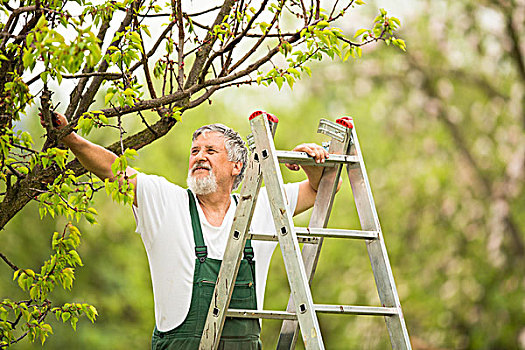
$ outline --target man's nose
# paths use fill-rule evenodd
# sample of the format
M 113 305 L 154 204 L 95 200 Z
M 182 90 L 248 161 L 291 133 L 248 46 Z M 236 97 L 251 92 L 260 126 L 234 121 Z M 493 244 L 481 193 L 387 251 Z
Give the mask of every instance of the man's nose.
M 200 150 L 195 157 L 196 161 L 198 162 L 203 160 L 207 160 L 205 151 L 204 150 Z

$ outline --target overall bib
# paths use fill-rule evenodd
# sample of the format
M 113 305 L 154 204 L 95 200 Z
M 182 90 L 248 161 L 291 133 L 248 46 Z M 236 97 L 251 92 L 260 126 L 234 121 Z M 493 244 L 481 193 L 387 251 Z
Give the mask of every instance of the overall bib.
M 207 258 L 207 248 L 204 243 L 199 217 L 194 197 L 188 188 L 189 202 L 189 207 L 195 244 L 195 251 L 196 257 L 193 282 L 192 295 L 190 307 L 187 317 L 181 325 L 167 332 L 161 332 L 155 327 L 152 339 L 152 350 L 169 350 L 182 349 L 187 350 L 198 349 L 199 345 L 222 260 Z M 226 317 L 224 326 L 219 345 L 219 349 L 236 350 L 262 350 L 260 339 L 260 325 L 258 319 L 247 319 Z M 243 309 L 257 309 L 255 282 L 255 265 L 253 249 L 249 239 L 244 249 L 244 255 L 241 262 L 230 304 L 230 308 Z

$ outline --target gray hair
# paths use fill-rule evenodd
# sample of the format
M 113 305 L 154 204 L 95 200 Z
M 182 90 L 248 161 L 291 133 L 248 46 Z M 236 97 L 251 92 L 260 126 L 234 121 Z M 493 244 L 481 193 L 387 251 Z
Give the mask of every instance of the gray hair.
M 192 140 L 193 141 L 202 134 L 209 132 L 218 132 L 222 134 L 225 140 L 225 147 L 228 153 L 228 160 L 234 162 L 242 162 L 242 168 L 240 173 L 236 177 L 233 184 L 233 190 L 235 190 L 243 180 L 245 171 L 247 164 L 247 149 L 245 143 L 237 132 L 230 128 L 222 124 L 217 123 L 203 126 L 199 128 L 193 133 Z

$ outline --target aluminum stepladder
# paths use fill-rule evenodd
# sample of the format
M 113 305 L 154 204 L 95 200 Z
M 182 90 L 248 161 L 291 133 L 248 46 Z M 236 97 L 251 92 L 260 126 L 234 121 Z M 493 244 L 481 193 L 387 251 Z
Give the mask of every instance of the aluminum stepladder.
M 273 137 L 278 119 L 271 115 L 263 112 L 255 112 L 250 117 L 252 150 L 234 219 L 200 344 L 200 349 L 217 349 L 226 316 L 233 317 L 283 319 L 283 323 L 277 349 L 291 349 L 295 347 L 299 328 L 306 349 L 325 349 L 316 312 L 370 315 L 384 316 L 393 349 L 411 349 L 410 342 L 394 281 L 357 137 L 351 118 L 345 117 L 338 119 L 336 123 L 322 119 L 318 131 L 331 137 L 328 160 L 322 164 L 315 164 L 312 158 L 303 152 L 275 151 Z M 382 306 L 314 305 L 309 285 L 314 275 L 324 237 L 351 238 L 365 240 Z M 279 241 L 291 291 L 287 312 L 262 310 L 236 310 L 228 308 L 245 243 L 248 238 Z M 287 211 L 282 177 L 278 162 L 325 166 L 308 228 L 293 227 L 292 214 Z M 334 197 L 342 168 L 346 164 L 362 230 L 326 229 Z M 276 235 L 265 235 L 248 232 L 255 205 L 263 177 L 268 194 L 276 231 Z M 305 243 L 301 254 L 299 242 Z

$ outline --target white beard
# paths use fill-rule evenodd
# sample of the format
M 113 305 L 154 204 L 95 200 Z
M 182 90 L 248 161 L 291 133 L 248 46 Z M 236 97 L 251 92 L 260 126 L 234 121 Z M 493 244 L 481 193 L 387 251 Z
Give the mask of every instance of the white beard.
M 210 169 L 209 173 L 206 177 L 202 178 L 196 178 L 191 174 L 193 169 L 191 169 L 188 173 L 187 181 L 187 185 L 194 194 L 199 195 L 206 195 L 215 192 L 217 189 L 217 183 L 216 178 L 214 174 Z

